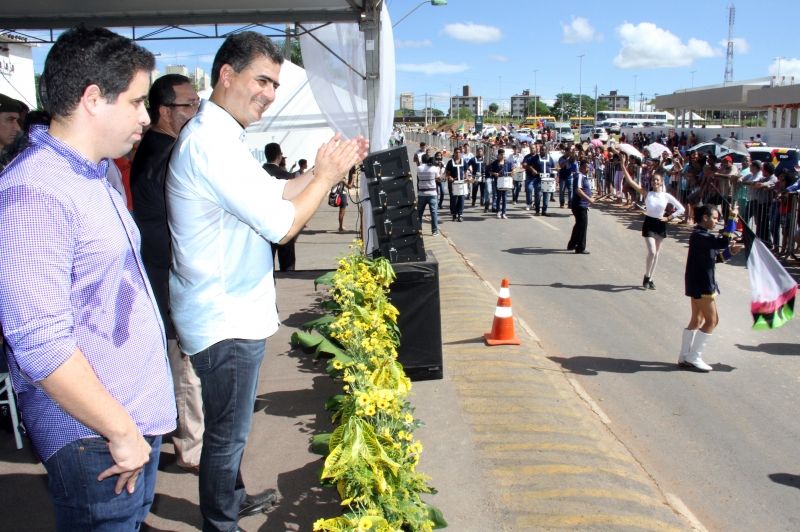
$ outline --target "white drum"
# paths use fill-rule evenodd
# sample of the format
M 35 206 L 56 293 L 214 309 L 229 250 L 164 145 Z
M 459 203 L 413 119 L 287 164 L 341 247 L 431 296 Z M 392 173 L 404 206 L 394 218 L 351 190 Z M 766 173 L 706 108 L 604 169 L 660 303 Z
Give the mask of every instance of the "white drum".
M 468 184 L 463 180 L 461 181 L 454 181 L 452 184 L 452 192 L 454 196 L 465 196 L 469 194 L 468 189 Z
M 511 176 L 501 176 L 497 178 L 497 190 L 502 191 L 507 190 L 511 190 L 513 187 L 513 180 Z
M 551 178 L 541 178 L 541 191 L 544 193 L 555 193 L 556 189 L 555 179 Z
M 525 179 L 525 174 L 524 170 L 520 169 L 519 170 L 515 170 L 512 175 L 514 183 L 515 182 L 523 182 Z
M 475 174 L 473 178 L 474 182 L 481 183 L 484 181 L 484 175 L 482 174 Z

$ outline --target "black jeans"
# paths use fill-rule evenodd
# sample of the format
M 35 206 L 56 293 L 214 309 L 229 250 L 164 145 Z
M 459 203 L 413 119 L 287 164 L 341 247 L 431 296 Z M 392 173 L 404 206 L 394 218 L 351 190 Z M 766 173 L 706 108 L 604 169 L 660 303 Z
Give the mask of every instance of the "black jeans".
M 568 249 L 573 249 L 577 252 L 581 252 L 585 250 L 588 227 L 588 207 L 573 207 L 572 210 L 575 220 L 571 236 L 568 245 Z

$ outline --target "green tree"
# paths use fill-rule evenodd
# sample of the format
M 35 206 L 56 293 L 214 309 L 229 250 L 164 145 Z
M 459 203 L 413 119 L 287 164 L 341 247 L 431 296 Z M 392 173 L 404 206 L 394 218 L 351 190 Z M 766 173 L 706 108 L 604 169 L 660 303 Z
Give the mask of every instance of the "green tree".
M 473 113 L 467 108 L 460 108 L 453 114 L 453 118 L 461 120 L 473 121 L 474 117 Z
M 496 115 L 499 109 L 499 105 L 497 103 L 493 102 L 488 107 L 488 109 L 491 114 Z
M 555 103 L 550 107 L 550 111 L 556 118 L 561 119 L 562 117 L 566 120 L 574 116 L 578 116 L 579 106 L 584 117 L 590 117 L 594 116 L 595 108 L 595 99 L 588 95 L 583 94 L 580 100 L 578 94 L 568 93 L 557 93 Z M 606 103 L 598 104 L 598 111 L 607 109 Z
M 527 106 L 526 113 L 529 116 L 541 116 L 550 114 L 550 107 L 539 99 L 536 99 L 536 101 L 529 101 Z

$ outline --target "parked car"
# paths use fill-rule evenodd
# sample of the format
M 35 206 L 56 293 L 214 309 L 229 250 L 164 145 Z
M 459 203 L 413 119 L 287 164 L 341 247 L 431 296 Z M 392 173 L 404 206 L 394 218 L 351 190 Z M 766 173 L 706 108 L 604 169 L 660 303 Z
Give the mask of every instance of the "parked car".
M 569 123 L 556 123 L 554 129 L 556 135 L 555 140 L 559 142 L 574 142 L 575 138 Z
M 581 138 L 589 141 L 596 138 L 603 142 L 607 142 L 609 140 L 609 136 L 605 129 L 601 127 L 597 127 L 595 128 L 591 128 L 586 134 L 582 134 Z

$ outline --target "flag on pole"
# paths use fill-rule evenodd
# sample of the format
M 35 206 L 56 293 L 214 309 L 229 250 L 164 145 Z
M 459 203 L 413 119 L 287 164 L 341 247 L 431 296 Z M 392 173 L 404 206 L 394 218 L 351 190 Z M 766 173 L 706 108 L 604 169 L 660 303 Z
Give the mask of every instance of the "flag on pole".
M 747 266 L 751 289 L 751 312 L 754 320 L 753 329 L 762 330 L 780 327 L 792 319 L 794 315 L 793 309 L 797 290 L 797 284 L 791 276 L 745 223 L 743 234 L 746 248 Z

